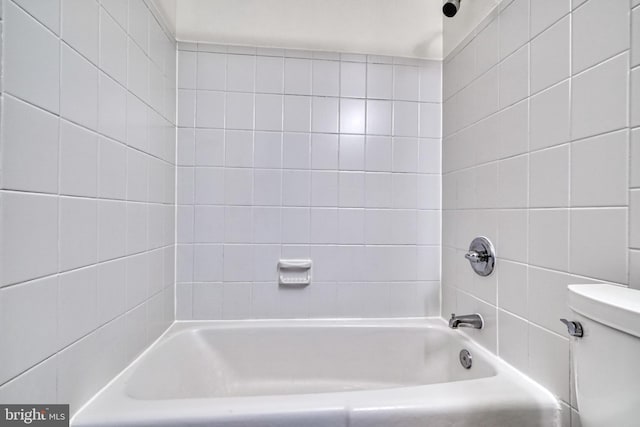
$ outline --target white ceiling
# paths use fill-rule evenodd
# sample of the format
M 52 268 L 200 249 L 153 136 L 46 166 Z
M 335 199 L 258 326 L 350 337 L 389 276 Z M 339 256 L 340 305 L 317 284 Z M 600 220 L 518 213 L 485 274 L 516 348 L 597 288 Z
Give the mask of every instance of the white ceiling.
M 443 19 L 447 19 L 447 37 L 460 40 L 501 0 L 463 0 L 461 10 L 453 19 L 444 18 L 441 11 L 442 0 L 153 0 L 162 11 L 169 25 L 173 27 L 177 40 L 268 47 L 360 53 L 436 59 L 441 59 L 443 55 Z

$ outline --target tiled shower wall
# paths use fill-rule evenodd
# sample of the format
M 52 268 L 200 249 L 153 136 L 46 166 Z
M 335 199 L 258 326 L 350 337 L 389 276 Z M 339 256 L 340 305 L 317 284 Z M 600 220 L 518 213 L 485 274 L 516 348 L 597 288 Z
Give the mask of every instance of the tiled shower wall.
M 640 129 L 640 1 L 616 0 L 519 0 L 503 2 L 495 13 L 444 61 L 443 223 L 443 312 L 481 312 L 488 327 L 471 335 L 495 353 L 552 391 L 566 406 L 576 408 L 570 369 L 570 342 L 560 318 L 572 316 L 567 305 L 567 284 L 604 282 L 640 288 Z M 473 237 L 484 234 L 494 241 L 498 257 L 496 274 L 484 279 L 473 275 L 463 255 Z M 572 425 L 578 425 L 577 413 L 573 410 Z
M 440 200 L 441 62 L 382 57 L 188 44 L 179 46 L 177 316 L 181 319 L 207 319 L 313 317 L 418 316 L 439 315 L 440 241 Z M 309 258 L 313 261 L 312 284 L 303 288 L 278 287 L 276 266 L 280 258 Z
M 74 411 L 157 337 L 174 320 L 175 45 L 143 1 L 46 0 L 40 1 L 3 1 L 3 70 L 0 217 L 0 401 L 7 403 L 70 403 Z

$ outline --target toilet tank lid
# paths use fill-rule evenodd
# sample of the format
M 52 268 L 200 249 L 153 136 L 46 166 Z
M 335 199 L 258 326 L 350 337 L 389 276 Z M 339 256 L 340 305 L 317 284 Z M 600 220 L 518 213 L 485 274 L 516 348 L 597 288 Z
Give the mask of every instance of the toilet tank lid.
M 569 285 L 569 305 L 572 310 L 586 317 L 635 336 L 640 337 L 640 290 L 637 290 L 619 286 L 600 284 L 585 284 L 583 285 Z

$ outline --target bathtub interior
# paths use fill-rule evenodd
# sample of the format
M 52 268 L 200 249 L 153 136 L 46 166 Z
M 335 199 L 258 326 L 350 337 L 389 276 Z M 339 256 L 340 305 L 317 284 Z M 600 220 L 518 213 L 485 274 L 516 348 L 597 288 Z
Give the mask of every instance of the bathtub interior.
M 496 370 L 483 354 L 476 355 L 472 370 L 464 369 L 457 358 L 463 345 L 454 335 L 437 328 L 412 327 L 336 326 L 323 325 L 309 326 L 276 326 L 263 323 L 253 323 L 252 327 L 212 326 L 180 330 L 168 336 L 132 367 L 125 390 L 130 398 L 144 400 L 307 394 L 358 390 L 373 390 L 451 382 L 496 376 Z

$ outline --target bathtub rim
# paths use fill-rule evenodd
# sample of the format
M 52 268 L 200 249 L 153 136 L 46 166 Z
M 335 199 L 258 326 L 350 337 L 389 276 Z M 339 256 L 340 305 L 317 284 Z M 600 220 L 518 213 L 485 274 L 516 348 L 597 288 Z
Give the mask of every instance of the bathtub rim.
M 147 407 L 174 400 L 139 400 L 126 395 L 126 377 L 132 374 L 136 367 L 147 354 L 153 351 L 167 339 L 191 329 L 204 328 L 227 328 L 310 327 L 374 327 L 388 329 L 405 327 L 435 329 L 454 335 L 462 347 L 479 354 L 491 364 L 496 373 L 492 376 L 460 381 L 410 386 L 397 388 L 308 394 L 213 398 L 178 399 L 195 413 L 188 414 L 197 418 L 205 415 L 200 411 L 203 401 L 223 401 L 233 409 L 248 409 L 242 404 L 249 403 L 254 404 L 247 413 L 266 414 L 291 414 L 301 411 L 329 412 L 334 411 L 361 411 L 408 408 L 422 408 L 427 399 L 424 394 L 434 390 L 452 388 L 461 383 L 468 384 L 479 389 L 484 388 L 494 391 L 496 383 L 504 385 L 512 384 L 529 392 L 525 400 L 513 395 L 504 401 L 515 408 L 524 403 L 535 403 L 541 411 L 552 411 L 560 413 L 561 407 L 559 400 L 546 389 L 522 372 L 510 365 L 462 331 L 450 329 L 444 317 L 427 317 L 381 318 L 328 318 L 306 319 L 252 319 L 230 320 L 176 320 L 158 338 L 75 412 L 70 421 L 72 426 L 102 425 L 95 415 L 99 415 L 106 402 L 112 404 L 135 404 Z M 439 409 L 460 410 L 460 400 L 455 398 L 453 402 L 438 400 Z M 289 402 L 272 412 L 267 411 L 276 400 L 279 404 L 285 396 Z M 221 413 L 211 414 L 211 408 L 207 406 L 206 413 L 212 415 L 225 415 Z M 433 406 L 433 400 L 429 400 L 429 405 Z

